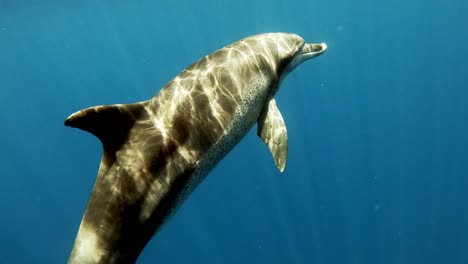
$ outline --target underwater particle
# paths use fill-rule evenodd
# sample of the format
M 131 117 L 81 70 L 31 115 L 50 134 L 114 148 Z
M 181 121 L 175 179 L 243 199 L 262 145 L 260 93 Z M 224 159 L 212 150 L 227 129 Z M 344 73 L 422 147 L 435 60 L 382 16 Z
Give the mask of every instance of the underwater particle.
M 337 31 L 342 31 L 343 30 L 343 26 L 342 25 L 338 25 L 340 26 L 337 26 Z
M 375 205 L 374 206 L 374 211 L 377 212 L 380 210 L 380 206 L 381 205 L 377 204 Z

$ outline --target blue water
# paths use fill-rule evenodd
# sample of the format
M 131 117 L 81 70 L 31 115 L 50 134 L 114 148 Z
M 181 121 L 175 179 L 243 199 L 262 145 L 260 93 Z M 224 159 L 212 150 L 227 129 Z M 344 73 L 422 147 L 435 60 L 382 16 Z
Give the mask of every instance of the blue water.
M 62 126 L 64 119 L 73 112 L 93 105 L 135 102 L 148 99 L 184 68 L 199 58 L 231 42 L 256 33 L 276 31 L 295 32 L 311 42 L 327 42 L 328 52 L 302 65 L 287 78 L 276 97 L 289 132 L 289 158 L 284 174 L 278 172 L 266 147 L 257 137 L 255 129 L 221 162 L 145 249 L 138 263 L 318 263 L 331 264 L 468 263 L 468 65 L 468 2 L 461 0 L 376 1 L 372 0 L 286 1 L 218 1 L 117 1 L 0 0 L 0 263 L 66 263 L 95 179 L 101 155 L 100 142 L 88 133 Z

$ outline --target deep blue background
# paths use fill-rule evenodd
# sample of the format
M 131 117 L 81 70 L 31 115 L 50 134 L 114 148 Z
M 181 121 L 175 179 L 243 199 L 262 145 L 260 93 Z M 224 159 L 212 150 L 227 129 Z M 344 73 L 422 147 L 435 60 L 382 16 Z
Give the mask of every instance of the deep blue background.
M 95 179 L 101 155 L 100 143 L 89 134 L 63 126 L 63 120 L 70 114 L 85 107 L 102 104 L 125 103 L 148 99 L 184 68 L 199 58 L 231 42 L 253 34 L 274 31 L 295 32 L 311 42 L 327 42 L 329 49 L 324 55 L 302 65 L 287 78 L 277 96 L 277 101 L 288 128 L 290 153 L 285 173 L 279 175 L 266 147 L 257 137 L 254 129 L 212 172 L 144 251 L 138 263 L 324 263 L 328 264 L 423 263 L 468 263 L 468 66 L 468 2 L 463 0 L 355 1 L 336 0 L 320 1 L 264 0 L 212 1 L 104 1 L 0 0 L 0 263 L 66 263 Z

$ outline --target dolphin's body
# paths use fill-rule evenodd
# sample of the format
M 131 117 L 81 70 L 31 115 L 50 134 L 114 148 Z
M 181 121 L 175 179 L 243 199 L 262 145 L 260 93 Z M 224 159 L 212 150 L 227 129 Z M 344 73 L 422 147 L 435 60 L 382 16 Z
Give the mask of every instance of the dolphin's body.
M 147 101 L 131 104 L 100 106 L 85 109 L 73 114 L 65 120 L 65 125 L 85 130 L 97 136 L 102 142 L 104 151 L 95 186 L 81 223 L 70 258 L 68 263 L 134 263 L 151 237 L 184 199 L 222 158 L 244 137 L 254 124 L 258 121 L 258 134 L 268 146 L 280 171 L 284 169 L 287 153 L 287 136 L 284 122 L 273 97 L 285 75 L 305 60 L 322 54 L 326 48 L 326 44 L 306 44 L 302 38 L 294 34 L 282 33 L 271 33 L 252 36 L 229 45 L 201 59 L 187 68 L 168 84 L 154 97 Z

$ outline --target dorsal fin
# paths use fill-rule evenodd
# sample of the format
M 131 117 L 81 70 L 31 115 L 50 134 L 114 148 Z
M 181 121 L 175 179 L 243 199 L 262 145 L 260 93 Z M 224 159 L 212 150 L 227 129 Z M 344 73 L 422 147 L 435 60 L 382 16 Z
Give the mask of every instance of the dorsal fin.
M 84 109 L 73 114 L 66 119 L 64 124 L 67 126 L 78 128 L 88 132 L 94 135 L 100 139 L 106 152 L 113 154 L 126 140 L 129 131 L 144 109 L 143 103 L 136 103 L 132 104 L 110 105 L 97 106 Z

